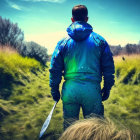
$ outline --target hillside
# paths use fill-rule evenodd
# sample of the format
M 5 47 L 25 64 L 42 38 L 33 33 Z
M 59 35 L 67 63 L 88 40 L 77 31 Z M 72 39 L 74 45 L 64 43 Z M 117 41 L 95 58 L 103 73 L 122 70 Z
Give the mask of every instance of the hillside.
M 140 126 L 140 55 L 132 55 L 128 56 L 119 56 L 114 58 L 115 62 L 116 80 L 115 84 L 112 89 L 111 91 L 111 95 L 109 99 L 109 100 L 104 103 L 105 107 L 105 112 L 106 116 L 107 116 L 116 122 L 116 123 L 121 124 L 121 123 L 131 130 L 136 134 L 137 134 L 137 139 L 139 140 L 140 138 L 140 130 L 139 132 Z
M 41 129 L 42 125 L 50 111 L 54 103 L 51 96 L 50 92 L 49 83 L 49 68 L 41 66 L 39 62 L 33 59 L 28 58 L 24 58 L 18 55 L 15 51 L 7 49 L 3 51 L 1 48 L 0 53 L 0 140 L 37 140 Z M 140 126 L 140 72 L 140 55 L 133 55 L 129 56 L 124 56 L 125 60 L 122 60 L 122 56 L 114 57 L 116 69 L 116 83 L 111 91 L 111 95 L 108 101 L 104 102 L 105 108 L 105 115 L 112 119 L 118 124 L 122 124 L 132 130 L 137 135 L 137 139 L 140 139 L 140 134 L 139 130 Z M 62 131 L 62 124 L 63 120 L 62 113 L 62 102 L 60 101 L 57 105 L 52 118 L 51 123 L 44 138 L 48 140 L 55 140 L 61 135 Z
M 28 139 L 32 140 L 37 139 L 42 125 L 51 108 L 53 105 L 53 101 L 50 95 L 48 69 L 49 68 L 41 66 L 39 62 L 33 59 L 28 58 L 24 58 L 17 54 L 14 50 L 4 49 L 4 50 L 0 50 L 0 97 L 0 132 L 0 140 L 17 140 Z M 62 120 L 61 113 L 59 116 L 58 112 L 59 113 L 61 109 L 59 109 L 60 103 L 57 107 L 55 114 L 56 114 L 57 119 Z M 55 131 L 54 126 L 51 128 L 50 126 L 50 131 L 48 131 L 48 133 L 52 134 L 52 131 Z M 57 133 L 62 130 L 60 129 L 56 131 Z

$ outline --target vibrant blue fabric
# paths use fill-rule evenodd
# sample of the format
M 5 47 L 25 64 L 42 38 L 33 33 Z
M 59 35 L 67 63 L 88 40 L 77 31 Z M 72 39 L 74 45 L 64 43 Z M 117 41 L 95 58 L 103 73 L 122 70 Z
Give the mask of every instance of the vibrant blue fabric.
M 76 79 L 78 79 L 86 81 L 90 81 L 100 83 L 102 79 L 102 75 L 104 78 L 104 87 L 105 91 L 104 96 L 108 96 L 109 92 L 111 88 L 114 83 L 114 64 L 112 56 L 112 54 L 108 45 L 104 38 L 92 31 L 92 26 L 85 22 L 78 22 L 80 21 L 72 23 L 67 30 L 68 34 L 70 37 L 63 39 L 59 41 L 56 47 L 51 60 L 50 73 L 50 82 L 51 92 L 53 96 L 60 95 L 59 90 L 59 83 L 60 85 L 62 75 L 63 75 L 65 80 Z
M 64 62 L 61 54 L 60 51 L 61 48 L 60 45 L 62 41 L 59 41 L 53 54 L 52 57 L 50 68 L 50 81 L 51 93 L 53 97 L 53 98 L 55 101 L 59 101 L 60 97 L 59 89 L 59 85 L 61 81 L 62 77 L 62 72 L 64 68 L 64 63 L 62 62 Z
M 70 25 L 67 29 L 68 35 L 73 39 L 77 41 L 81 41 L 87 38 L 92 31 L 92 26 L 85 22 L 79 21 L 80 22 L 75 22 Z
M 63 109 L 64 121 L 64 129 L 68 126 L 71 121 L 68 119 L 78 119 L 79 115 L 80 107 L 82 107 L 84 117 L 93 113 L 103 116 L 104 112 L 102 101 L 106 100 L 109 96 L 110 90 L 114 83 L 114 71 L 115 73 L 114 66 L 113 58 L 108 44 L 103 37 L 92 31 L 92 26 L 85 22 L 74 22 L 69 26 L 67 30 L 69 37 L 65 38 L 58 42 L 58 43 L 52 56 L 50 68 L 50 81 L 51 93 L 55 101 L 59 101 L 60 96 L 59 89 L 59 85 L 61 81 L 62 76 L 64 76 L 65 81 L 63 85 L 62 92 Z M 100 83 L 102 79 L 102 75 L 104 79 L 104 88 L 101 93 Z
M 95 114 L 103 117 L 104 113 L 104 108 L 102 102 L 102 98 L 100 90 L 100 85 L 99 83 L 95 83 L 88 81 L 84 82 L 86 81 L 76 80 L 66 80 L 63 85 L 62 90 L 62 98 L 61 96 L 63 103 L 63 113 L 64 121 L 63 125 L 65 130 L 70 124 L 76 120 L 80 119 L 79 118 L 80 106 L 82 109 L 84 118 L 86 118 L 90 116 L 88 115 Z

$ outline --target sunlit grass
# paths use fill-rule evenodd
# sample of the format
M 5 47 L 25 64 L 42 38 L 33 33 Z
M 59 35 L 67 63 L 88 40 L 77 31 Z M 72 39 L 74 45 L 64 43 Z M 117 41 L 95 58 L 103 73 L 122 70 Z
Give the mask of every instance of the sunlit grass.
M 30 72 L 30 71 L 35 69 L 39 69 L 41 65 L 40 64 L 39 62 L 33 59 L 25 57 L 26 58 L 24 58 L 17 53 L 14 49 L 10 49 L 9 47 L 6 47 L 2 49 L 1 47 L 0 52 L 0 66 L 1 70 L 3 67 L 4 71 L 5 71 L 10 73 L 16 75 L 16 73 L 26 72 Z
M 125 55 L 123 56 L 119 56 L 115 57 L 115 64 L 116 78 L 116 82 L 122 82 L 127 84 L 130 83 L 136 84 L 140 83 L 140 55 L 131 55 L 129 56 Z M 121 59 L 123 58 L 126 60 Z
M 0 50 L 0 69 L 3 73 L 2 77 L 4 78 L 7 73 L 13 77 L 10 90 L 11 90 L 10 94 L 7 99 L 0 99 L 0 140 L 37 140 L 42 126 L 45 120 L 52 108 L 54 103 L 50 93 L 49 80 L 49 73 L 48 68 L 43 68 L 38 61 L 28 58 L 24 58 L 22 57 L 14 51 L 8 51 Z M 139 130 L 140 126 L 140 89 L 140 81 L 139 77 L 140 69 L 140 55 L 135 55 L 131 56 L 124 56 L 126 61 L 122 60 L 122 56 L 114 57 L 115 64 L 116 68 L 116 85 L 112 88 L 110 98 L 104 102 L 105 110 L 105 116 L 107 116 L 113 120 L 118 124 L 122 124 L 134 131 L 137 135 L 137 139 L 140 140 L 140 134 Z M 46 132 L 46 137 L 43 139 L 50 140 L 57 139 L 63 131 L 63 118 L 62 103 L 63 102 L 59 101 L 54 112 L 50 125 Z M 0 90 L 0 94 L 7 94 L 9 85 L 3 87 L 4 89 Z M 79 118 L 82 118 L 82 112 Z M 5 79 L 5 85 L 7 82 Z

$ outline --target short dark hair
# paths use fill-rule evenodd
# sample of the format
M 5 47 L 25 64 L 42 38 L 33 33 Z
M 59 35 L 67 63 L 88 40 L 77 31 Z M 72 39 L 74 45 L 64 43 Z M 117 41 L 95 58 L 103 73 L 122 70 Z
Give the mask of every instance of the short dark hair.
M 72 15 L 75 21 L 85 21 L 85 19 L 88 15 L 88 11 L 86 6 L 84 5 L 77 5 L 73 7 L 72 11 Z

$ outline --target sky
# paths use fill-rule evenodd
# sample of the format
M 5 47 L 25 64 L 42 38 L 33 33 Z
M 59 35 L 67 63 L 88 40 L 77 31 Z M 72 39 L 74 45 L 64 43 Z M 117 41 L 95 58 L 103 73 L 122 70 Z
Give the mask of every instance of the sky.
M 21 28 L 24 33 L 25 41 L 33 41 L 47 48 L 49 54 L 52 54 L 58 41 L 67 35 L 66 29 L 71 23 L 71 17 L 72 17 L 71 13 L 73 6 L 80 4 L 86 5 L 88 9 L 88 15 L 89 19 L 88 23 L 92 25 L 93 31 L 103 36 L 110 45 L 119 45 L 124 46 L 128 43 L 138 43 L 140 39 L 140 0 L 0 0 L 0 15 L 3 18 L 10 19 L 14 23 L 18 23 L 19 28 Z

